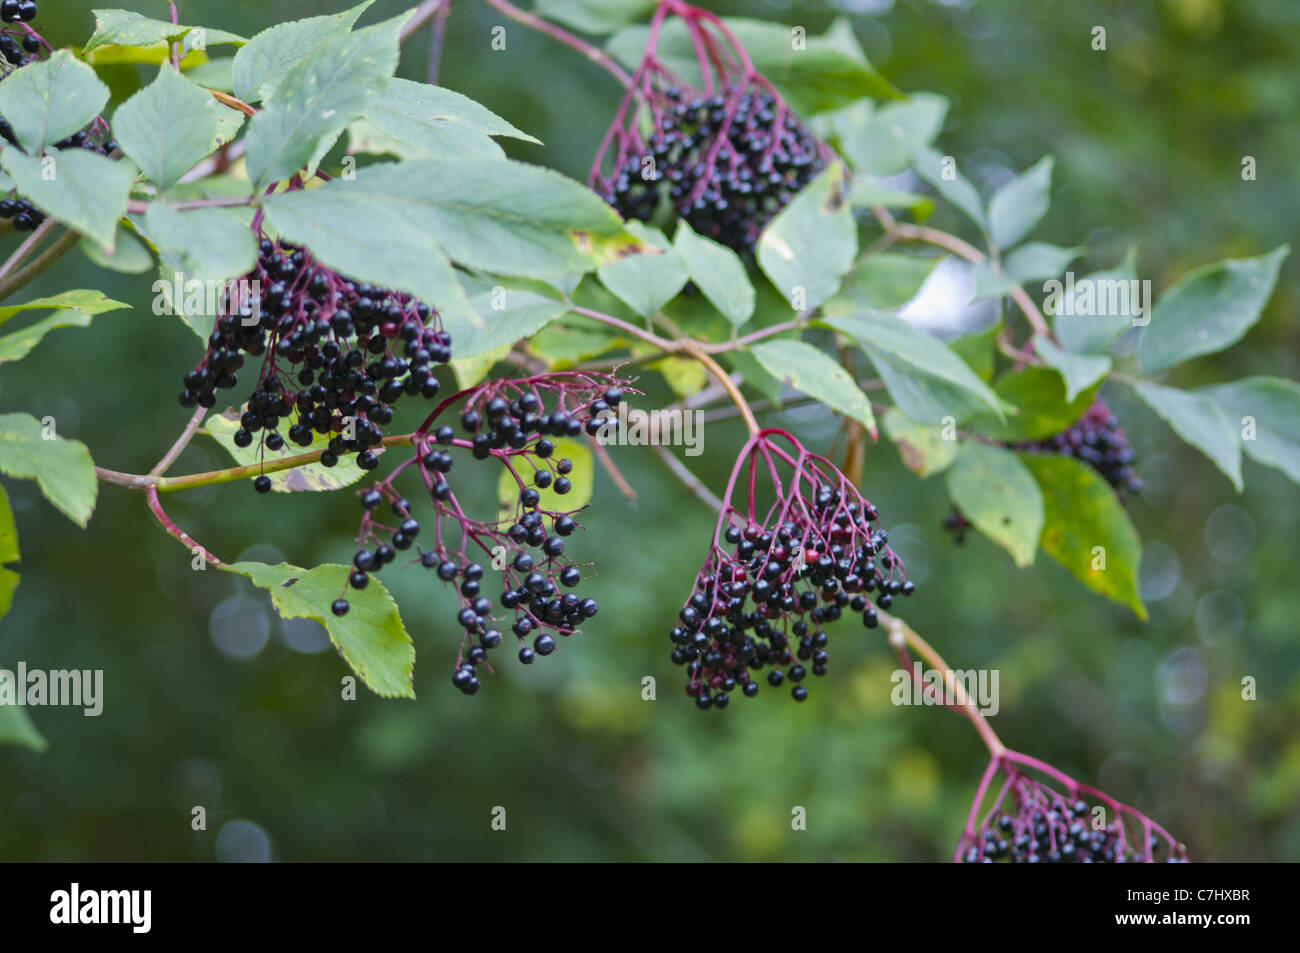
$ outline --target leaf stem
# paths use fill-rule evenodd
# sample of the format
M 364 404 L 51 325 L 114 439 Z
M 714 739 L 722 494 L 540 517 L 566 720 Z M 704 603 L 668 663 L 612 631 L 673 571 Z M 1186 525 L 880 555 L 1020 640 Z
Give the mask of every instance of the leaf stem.
M 208 562 L 218 567 L 224 566 L 223 562 L 178 527 L 168 516 L 162 507 L 158 495 L 158 488 L 150 485 L 146 490 L 146 499 L 150 510 L 165 531 L 179 541 L 192 552 L 196 551 Z
M 889 640 L 896 649 L 907 646 L 931 666 L 941 672 L 947 689 L 956 701 L 957 708 L 970 720 L 994 759 L 1000 759 L 1007 753 L 1007 749 L 955 677 L 952 670 L 937 652 L 918 634 L 900 619 L 882 611 L 878 613 L 889 634 Z
M 692 339 L 686 339 L 678 342 L 680 349 L 700 363 L 718 382 L 725 389 L 740 412 L 751 435 L 756 435 L 760 428 L 748 403 L 731 377 L 721 366 Z

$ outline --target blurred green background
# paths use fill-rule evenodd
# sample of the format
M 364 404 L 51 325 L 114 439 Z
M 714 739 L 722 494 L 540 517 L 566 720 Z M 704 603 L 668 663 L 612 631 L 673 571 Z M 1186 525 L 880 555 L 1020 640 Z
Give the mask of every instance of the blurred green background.
M 629 504 L 600 473 L 594 505 L 570 551 L 600 567 L 591 589 L 604 608 L 588 630 L 530 669 L 510 661 L 470 699 L 449 683 L 456 647 L 451 600 L 419 570 L 388 576 L 417 647 L 416 701 L 339 700 L 344 666 L 314 623 L 281 623 L 264 594 L 237 577 L 191 571 L 189 555 L 154 525 L 139 494 L 105 485 L 87 532 L 53 511 L 27 482 L 6 481 L 20 527 L 22 584 L 0 630 L 0 660 L 36 668 L 103 668 L 107 694 L 101 718 L 53 708 L 30 712 L 52 746 L 43 754 L 0 747 L 0 858 L 30 860 L 942 860 L 950 856 L 985 758 L 970 726 L 942 710 L 895 708 L 888 700 L 893 659 L 880 636 L 846 622 L 831 633 L 832 669 L 801 706 L 776 691 L 701 714 L 681 692 L 681 672 L 669 663 L 666 631 L 689 588 L 714 519 L 645 450 L 622 448 L 617 461 L 640 495 Z M 1144 810 L 1186 841 L 1193 860 L 1300 860 L 1300 601 L 1297 491 L 1280 473 L 1247 462 L 1244 496 L 1145 409 L 1108 394 L 1135 444 L 1148 490 L 1128 506 L 1146 544 L 1142 577 L 1149 624 L 1088 593 L 1046 557 L 1026 572 L 977 535 L 957 547 L 939 527 L 948 510 L 941 477 L 918 482 L 886 442 L 869 449 L 864 487 L 921 587 L 905 616 L 956 667 L 1001 670 L 1001 738 Z M 848 0 L 786 4 L 751 0 L 714 8 L 823 29 L 845 11 L 874 64 L 903 91 L 939 91 L 954 103 L 939 145 L 985 190 L 1047 152 L 1057 156 L 1053 209 L 1037 237 L 1064 245 L 1088 242 L 1091 265 L 1109 265 L 1122 241 L 1139 242 L 1142 275 L 1161 289 L 1191 267 L 1230 255 L 1258 254 L 1293 238 L 1300 207 L 1294 158 L 1300 153 L 1300 7 L 1291 0 L 1181 0 L 1076 4 L 1065 0 Z M 29 359 L 0 371 L 0 409 L 56 416 L 60 434 L 84 440 L 101 466 L 144 473 L 187 420 L 173 396 L 200 345 L 180 321 L 150 314 L 150 276 L 121 277 L 72 254 L 19 297 L 93 286 L 136 307 L 51 336 Z M 506 143 L 513 155 L 582 177 L 619 94 L 607 75 L 547 38 L 510 25 L 505 53 L 487 46 L 498 15 L 475 0 L 455 0 L 440 81 L 476 98 L 547 144 Z M 352 495 L 261 498 L 242 484 L 171 497 L 171 516 L 222 557 L 311 564 L 349 559 L 358 511 Z M 1173 383 L 1191 386 L 1261 373 L 1300 378 L 1296 323 L 1298 269 L 1292 260 L 1262 321 L 1236 349 L 1180 369 Z M 249 34 L 277 22 L 344 6 L 282 0 L 181 0 L 182 20 Z M 91 0 L 45 1 L 37 23 L 56 44 L 81 44 L 92 31 Z M 696 471 L 719 490 L 744 432 L 735 423 L 710 424 Z M 823 448 L 834 439 L 833 423 L 812 411 L 769 416 Z M 226 466 L 216 447 L 199 438 L 174 472 Z M 423 79 L 428 34 L 407 45 L 400 75 Z M 399 13 L 402 3 L 380 0 L 364 22 Z M 1241 156 L 1257 157 L 1258 181 L 1241 181 Z M 1240 700 L 1242 677 L 1258 679 L 1258 702 Z M 190 830 L 192 806 L 208 809 L 207 831 Z M 1093 26 L 1107 27 L 1108 51 L 1090 49 Z M 807 831 L 790 830 L 793 806 L 807 808 Z M 644 676 L 658 679 L 658 701 L 640 699 Z M 508 809 L 508 831 L 490 829 L 496 805 Z M 671 399 L 650 377 L 648 405 Z M 161 1 L 132 8 L 165 17 Z

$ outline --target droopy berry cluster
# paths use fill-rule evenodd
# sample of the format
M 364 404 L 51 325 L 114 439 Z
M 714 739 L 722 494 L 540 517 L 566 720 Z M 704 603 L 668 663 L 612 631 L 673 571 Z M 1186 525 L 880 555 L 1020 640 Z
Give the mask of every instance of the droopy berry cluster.
M 674 210 L 697 232 L 736 250 L 751 250 L 764 226 L 824 166 L 829 152 L 790 110 L 768 81 L 758 73 L 743 47 L 719 17 L 679 0 L 663 0 L 652 18 L 645 52 L 593 164 L 588 184 L 626 218 L 652 219 L 665 193 Z M 665 17 L 677 17 L 690 35 L 696 52 L 700 76 L 698 87 L 683 80 L 657 58 L 656 48 Z
M 1117 419 L 1101 400 L 1097 398 L 1077 422 L 1067 430 L 1041 441 L 1012 444 L 1013 449 L 1051 453 L 1076 458 L 1088 464 L 1121 494 L 1135 494 L 1141 492 L 1142 484 L 1134 469 L 1135 454 Z
M 373 449 L 382 442 L 382 428 L 393 419 L 393 405 L 404 395 L 434 398 L 441 387 L 433 368 L 451 359 L 451 339 L 429 307 L 404 294 L 346 278 L 313 259 L 307 249 L 262 238 L 257 267 L 226 289 L 223 306 L 201 363 L 185 375 L 179 401 L 182 406 L 214 406 L 217 390 L 235 387 L 246 357 L 261 358 L 257 381 L 233 438 L 239 447 L 258 445 L 277 452 L 286 443 L 278 428 L 282 420 L 289 420 L 287 439 L 303 448 L 329 434 L 321 464 L 331 468 L 346 454 L 355 452 L 357 466 L 369 470 L 379 465 Z M 264 475 L 253 482 L 259 493 L 271 490 L 271 479 Z
M 38 6 L 35 0 L 1 0 L 0 5 L 0 20 L 5 25 L 0 30 L 0 70 L 6 71 L 26 65 L 42 48 L 43 42 L 39 36 L 27 26 L 37 16 Z
M 457 628 L 464 634 L 452 684 L 467 695 L 480 689 L 478 671 L 502 642 L 506 627 L 517 639 L 519 660 L 526 665 L 555 651 L 558 637 L 567 637 L 598 612 L 598 603 L 577 593 L 584 571 L 566 555 L 567 539 L 580 527 L 575 518 L 578 508 L 564 509 L 563 502 L 572 489 L 574 461 L 563 454 L 572 438 L 618 424 L 605 415 L 624 399 L 628 383 L 605 374 L 554 373 L 530 378 L 493 380 L 444 400 L 413 437 L 414 455 L 397 467 L 387 479 L 362 492 L 361 549 L 357 552 L 347 585 L 363 590 L 372 574 L 414 548 L 417 562 L 458 593 Z M 498 520 L 476 520 L 465 512 L 455 486 L 463 484 L 455 464 L 457 456 L 480 460 L 494 459 L 510 473 L 514 486 Z M 433 515 L 422 523 L 414 515 L 414 504 L 396 489 L 393 482 L 407 470 L 417 471 Z M 500 619 L 483 587 L 490 572 L 501 577 Z M 438 421 L 452 403 L 462 403 L 458 427 Z M 336 616 L 349 612 L 348 600 L 341 598 L 332 605 Z M 468 486 L 484 482 L 481 474 L 471 472 Z
M 1057 770 L 1018 753 L 1009 753 L 1004 761 L 993 761 L 972 807 L 972 820 L 991 779 L 1000 771 L 1006 777 L 996 801 L 977 829 L 969 822 L 953 859 L 965 863 L 1118 863 L 1187 862 L 1185 848 L 1155 822 L 1101 792 L 1073 781 Z M 1015 762 L 1028 761 L 1052 775 L 1068 791 L 1068 795 L 1021 772 Z
M 1118 420 L 1101 400 L 1097 398 L 1078 421 L 1065 431 L 1041 440 L 1007 443 L 1009 449 L 1071 457 L 1088 464 L 1108 482 L 1122 498 L 1126 494 L 1138 494 L 1143 486 L 1134 468 L 1135 454 Z M 952 533 L 955 542 L 963 544 L 967 530 L 973 525 L 955 505 L 943 524 L 944 528 Z
M 710 97 L 689 97 L 675 86 L 664 93 L 668 101 L 647 148 L 651 163 L 636 155 L 627 157 L 621 169 L 607 185 L 603 196 L 626 218 L 651 219 L 659 203 L 661 182 L 666 182 L 668 195 L 674 209 L 696 232 L 737 250 L 751 250 L 766 223 L 826 165 L 819 145 L 809 130 L 770 93 L 733 87 Z
M 910 596 L 914 590 L 902 563 L 887 545 L 887 533 L 879 528 L 877 511 L 830 461 L 806 450 L 785 431 L 765 430 L 753 436 L 738 458 L 710 551 L 671 633 L 673 662 L 687 667 L 686 690 L 700 708 L 725 708 L 737 687 L 748 698 L 759 693 L 758 675 L 766 671 L 766 680 L 773 688 L 789 684 L 791 697 L 800 702 L 808 697 L 807 677 L 825 675 L 829 661 L 826 625 L 848 611 L 860 615 L 865 628 L 879 625 L 878 608 L 889 609 L 897 595 Z M 741 511 L 730 503 L 739 474 L 748 466 L 749 504 Z M 775 501 L 759 516 L 757 492 L 772 492 Z M 755 487 L 759 472 L 765 475 L 766 488 Z

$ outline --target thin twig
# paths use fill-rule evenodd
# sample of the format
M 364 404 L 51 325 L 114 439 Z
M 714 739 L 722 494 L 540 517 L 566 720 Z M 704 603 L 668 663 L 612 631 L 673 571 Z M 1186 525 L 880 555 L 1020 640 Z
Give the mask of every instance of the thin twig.
M 589 436 L 589 441 L 594 455 L 600 462 L 622 495 L 630 501 L 635 501 L 637 497 L 636 491 L 627 481 L 620 471 L 605 447 L 595 436 Z
M 201 424 L 206 413 L 206 408 L 197 407 L 186 427 L 173 445 L 159 462 L 149 473 L 153 476 L 161 476 L 174 461 L 190 442 Z
M 433 25 L 431 32 L 427 81 L 431 85 L 437 85 L 440 68 L 440 64 L 447 19 L 451 9 L 451 0 L 440 4 Z
M 399 32 L 399 42 L 404 42 L 417 32 L 425 25 L 431 21 L 443 5 L 443 0 L 426 0 L 416 8 L 411 17 Z
M 0 282 L 0 301 L 4 300 L 40 275 L 75 244 L 80 237 L 78 233 L 69 229 L 62 234 L 37 257 L 15 274 Z
M 0 283 L 14 272 L 59 223 L 51 218 L 46 218 L 19 246 L 0 267 Z
M 723 505 L 722 501 L 670 451 L 665 447 L 657 443 L 651 445 L 652 451 L 657 455 L 683 484 L 689 492 L 715 511 L 721 512 Z

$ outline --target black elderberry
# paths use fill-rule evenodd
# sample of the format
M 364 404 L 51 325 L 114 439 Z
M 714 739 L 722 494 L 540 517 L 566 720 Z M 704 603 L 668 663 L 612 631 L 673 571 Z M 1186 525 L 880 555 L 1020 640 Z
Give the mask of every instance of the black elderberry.
M 272 482 L 269 476 L 261 475 L 254 479 L 253 483 L 256 491 L 260 493 L 267 493 L 271 491 L 272 487 Z
M 334 615 L 340 617 L 346 615 L 349 610 L 350 606 L 347 600 L 343 599 L 338 599 L 333 602 L 331 606 L 331 610 Z

